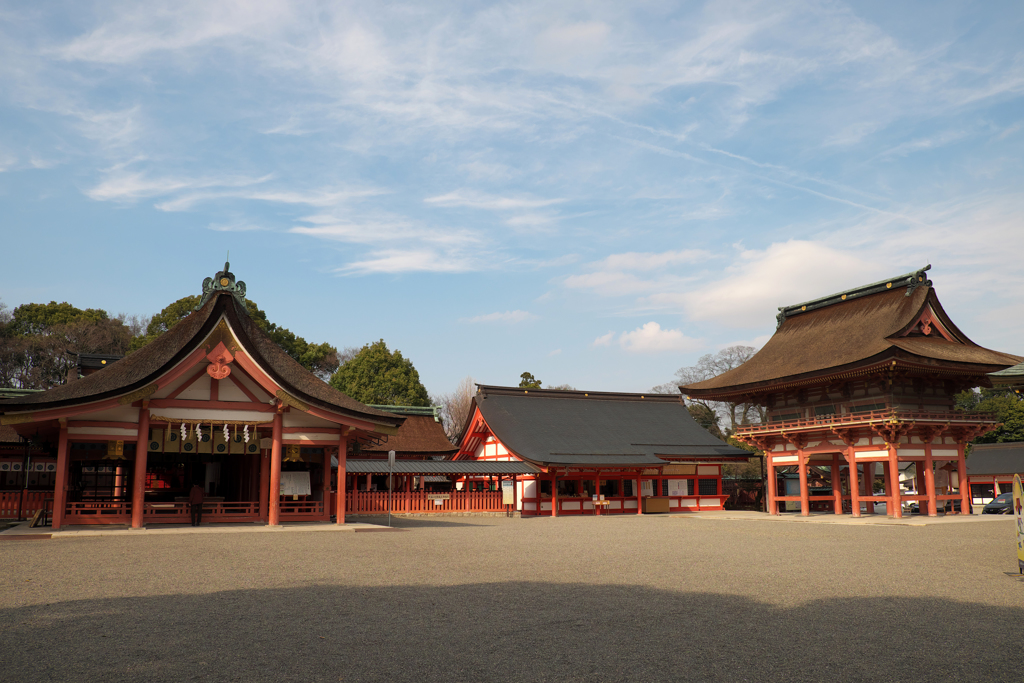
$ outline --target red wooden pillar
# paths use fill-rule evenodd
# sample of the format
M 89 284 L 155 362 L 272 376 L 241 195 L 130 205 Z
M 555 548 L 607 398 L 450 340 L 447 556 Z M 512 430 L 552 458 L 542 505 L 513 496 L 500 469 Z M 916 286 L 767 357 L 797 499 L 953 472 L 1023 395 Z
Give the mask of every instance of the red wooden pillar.
M 557 473 L 552 473 L 552 517 L 558 517 L 558 508 L 557 485 Z
M 777 500 L 777 479 L 775 466 L 772 461 L 772 456 L 766 453 L 767 465 L 767 477 L 766 481 L 767 487 L 767 510 L 770 515 L 779 515 Z
M 965 449 L 966 444 L 963 442 L 958 442 L 958 465 L 957 469 L 958 475 L 958 485 L 961 501 L 961 514 L 971 514 L 972 510 L 971 506 L 970 487 L 967 478 L 966 468 Z
M 865 462 L 863 466 L 864 470 L 863 492 L 865 496 L 874 496 L 874 484 L 876 471 L 875 464 L 872 460 L 871 462 Z M 865 506 L 866 512 L 870 514 L 874 514 L 874 505 L 873 501 L 866 501 Z
M 842 514 L 842 493 L 840 471 L 840 457 L 838 453 L 834 453 L 830 473 L 830 477 L 833 491 L 834 503 L 834 514 Z
M 890 496 L 890 505 L 891 509 L 890 516 L 897 518 L 902 518 L 902 497 L 900 489 L 898 459 L 898 452 L 896 444 L 890 444 L 889 448 L 888 471 L 888 478 L 891 488 L 889 492 Z
M 856 455 L 853 447 L 849 447 L 847 451 L 850 497 L 851 495 L 851 510 L 853 517 L 861 517 L 860 488 L 860 483 L 858 475 L 858 467 L 855 459 Z
M 149 436 L 149 418 L 148 401 L 144 400 L 139 412 L 135 462 L 131 523 L 131 528 L 138 529 L 143 527 L 144 500 Z
M 932 449 L 931 442 L 925 445 L 924 477 L 923 481 L 926 483 L 928 499 L 927 503 L 928 517 L 937 517 L 937 505 L 934 472 L 934 463 L 932 455 Z M 920 473 L 919 480 L 921 480 Z
M 268 525 L 275 526 L 280 525 L 280 495 L 282 436 L 282 425 L 283 419 L 281 413 L 276 412 L 273 419 L 271 456 L 270 461 L 269 506 Z
M 642 509 L 642 491 L 641 470 L 637 471 L 636 485 L 637 507 L 637 514 L 643 514 Z
M 337 524 L 341 525 L 345 524 L 346 496 L 346 491 L 347 479 L 346 475 L 347 467 L 347 442 L 346 429 L 342 429 L 342 435 L 339 440 L 338 451 L 338 472 L 337 476 L 336 507 L 335 511 Z
M 331 514 L 331 502 L 330 498 L 331 490 L 331 456 L 328 450 L 324 448 L 323 457 L 323 520 L 329 522 Z
M 63 522 L 67 504 L 68 477 L 70 462 L 70 452 L 66 420 L 62 419 L 60 425 L 57 468 L 55 482 L 52 520 L 51 527 L 59 530 Z
M 798 462 L 798 469 L 800 480 L 801 516 L 809 516 L 810 512 L 809 505 L 809 490 L 807 478 L 808 472 L 808 465 L 807 460 L 801 448 L 797 450 Z
M 259 519 L 264 522 L 268 521 L 269 517 L 270 465 L 269 452 L 261 447 L 260 451 L 259 460 L 260 467 L 259 474 Z

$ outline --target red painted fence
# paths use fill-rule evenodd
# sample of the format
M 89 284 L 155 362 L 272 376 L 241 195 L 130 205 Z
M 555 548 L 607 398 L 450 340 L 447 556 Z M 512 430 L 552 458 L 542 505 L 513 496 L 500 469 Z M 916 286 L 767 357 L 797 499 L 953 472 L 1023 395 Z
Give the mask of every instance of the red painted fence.
M 36 491 L 24 490 L 22 491 L 6 491 L 0 492 L 0 519 L 24 519 L 30 517 L 38 510 L 48 507 L 48 502 L 53 501 L 53 491 Z
M 423 492 L 396 492 L 392 494 L 391 505 L 391 512 L 424 514 L 431 513 L 475 512 L 506 512 L 511 506 L 502 504 L 503 494 L 499 491 L 472 492 L 466 491 L 453 491 L 447 494 L 431 494 Z M 346 495 L 346 514 L 379 514 L 388 512 L 388 492 L 380 492 L 348 491 Z M 449 499 L 439 500 L 427 497 L 428 496 L 448 495 Z

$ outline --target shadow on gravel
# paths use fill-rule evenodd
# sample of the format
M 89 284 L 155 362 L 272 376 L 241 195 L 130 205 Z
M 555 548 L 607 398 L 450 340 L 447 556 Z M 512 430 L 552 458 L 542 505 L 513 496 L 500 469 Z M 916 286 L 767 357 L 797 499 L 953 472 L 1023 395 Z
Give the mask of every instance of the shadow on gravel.
M 5 681 L 653 681 L 884 681 L 1013 680 L 1024 664 L 1024 609 L 992 608 L 937 599 L 851 599 L 813 602 L 796 608 L 779 608 L 732 596 L 602 585 L 514 583 L 433 587 L 359 588 L 319 587 L 72 602 L 0 611 L 0 634 L 4 647 L 0 678 Z
M 394 515 L 391 518 L 391 526 L 399 528 L 457 527 L 467 527 L 490 526 L 486 524 L 475 523 L 472 517 L 454 517 L 432 516 L 406 517 Z M 346 522 L 358 522 L 386 526 L 388 520 L 387 515 L 381 516 L 368 516 L 346 516 Z

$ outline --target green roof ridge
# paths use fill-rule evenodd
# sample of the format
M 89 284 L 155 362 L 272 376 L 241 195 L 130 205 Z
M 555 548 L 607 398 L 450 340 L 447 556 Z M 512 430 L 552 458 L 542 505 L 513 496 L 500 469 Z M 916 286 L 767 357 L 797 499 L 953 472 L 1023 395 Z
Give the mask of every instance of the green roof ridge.
M 849 300 L 890 290 L 894 287 L 906 286 L 907 290 L 905 296 L 910 296 L 917 287 L 922 286 L 930 287 L 933 282 L 925 277 L 925 272 L 931 269 L 931 263 L 917 270 L 873 283 L 856 287 L 851 289 L 797 304 L 778 308 L 779 312 L 777 316 L 778 324 L 779 328 L 787 317 L 822 308 Z
M 441 406 L 402 406 L 374 404 L 364 404 L 370 407 L 400 415 L 414 415 L 431 416 L 439 423 Z

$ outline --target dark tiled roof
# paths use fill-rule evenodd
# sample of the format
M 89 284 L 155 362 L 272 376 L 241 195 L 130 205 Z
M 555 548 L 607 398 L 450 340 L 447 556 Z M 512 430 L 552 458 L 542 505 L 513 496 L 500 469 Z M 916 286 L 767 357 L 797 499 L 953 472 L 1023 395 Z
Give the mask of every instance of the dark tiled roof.
M 366 406 L 325 383 L 296 362 L 251 320 L 241 303 L 229 293 L 223 292 L 213 296 L 199 311 L 194 312 L 179 322 L 170 330 L 139 350 L 93 374 L 45 392 L 0 402 L 0 412 L 53 408 L 116 397 L 146 386 L 187 356 L 200 344 L 213 329 L 223 313 L 239 337 L 238 341 L 276 382 L 300 400 L 333 412 L 339 412 L 380 424 L 400 425 L 404 418 Z
M 967 471 L 969 476 L 979 475 L 1020 474 L 1024 477 L 1024 442 L 1007 442 L 1005 443 L 983 444 L 974 445 L 970 455 L 967 459 Z
M 377 452 L 386 453 L 392 449 L 400 454 L 449 455 L 453 454 L 459 449 L 446 437 L 442 423 L 435 421 L 432 416 L 418 415 L 405 416 L 405 421 L 399 429 L 397 434 L 389 436 L 386 443 L 379 445 L 362 445 L 362 452 Z
M 896 357 L 910 360 L 920 359 L 967 365 L 981 373 L 1020 362 L 1020 357 L 983 348 L 971 341 L 948 319 L 931 286 L 918 286 L 908 296 L 906 287 L 899 286 L 844 301 L 840 299 L 814 309 L 785 317 L 780 327 L 760 351 L 746 363 L 717 377 L 681 388 L 684 393 L 700 396 L 710 396 L 755 389 L 765 385 L 843 371 Z M 929 304 L 944 326 L 959 342 L 951 342 L 934 333 L 927 337 L 896 337 L 912 324 Z
M 503 387 L 480 386 L 474 401 L 488 425 L 500 441 L 516 455 L 535 463 L 565 465 L 615 466 L 665 465 L 659 455 L 698 459 L 703 456 L 747 458 L 749 453 L 724 443 L 699 426 L 693 419 L 678 395 L 632 394 L 597 392 L 529 390 Z
M 539 470 L 527 463 L 514 461 L 434 460 L 396 460 L 393 471 L 397 474 L 469 474 L 488 475 L 511 474 L 533 474 Z M 388 460 L 382 459 L 368 460 L 348 459 L 346 463 L 346 471 L 351 474 L 387 474 L 389 470 Z
M 22 439 L 11 426 L 0 426 L 0 443 L 21 443 Z

